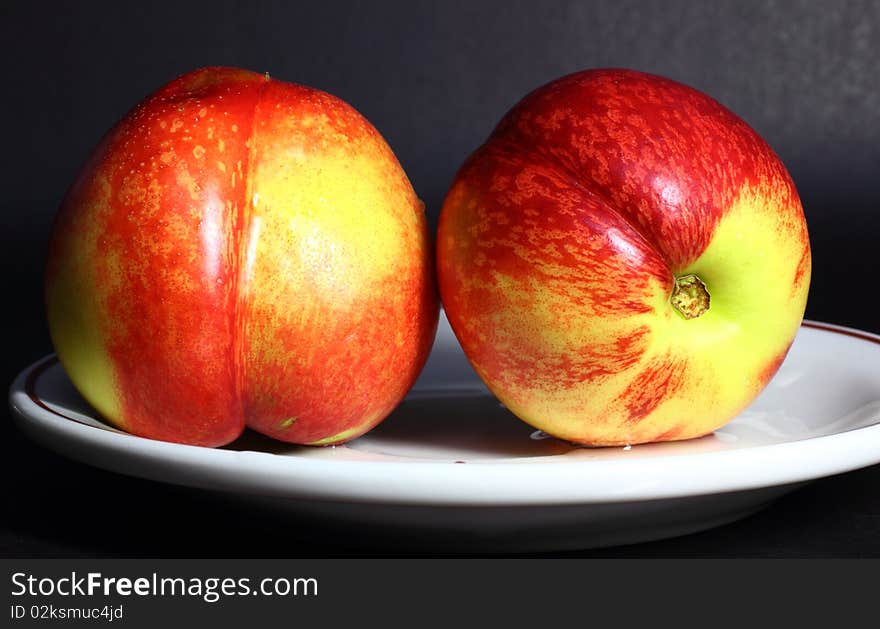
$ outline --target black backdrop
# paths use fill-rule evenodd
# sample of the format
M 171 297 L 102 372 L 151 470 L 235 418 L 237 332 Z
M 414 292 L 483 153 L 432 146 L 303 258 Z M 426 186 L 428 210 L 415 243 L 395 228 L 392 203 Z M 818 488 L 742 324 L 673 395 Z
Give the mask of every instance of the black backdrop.
M 590 67 L 628 67 L 665 75 L 708 92 L 748 121 L 780 153 L 801 193 L 813 243 L 814 275 L 806 316 L 880 332 L 876 291 L 880 158 L 880 4 L 867 1 L 833 2 L 474 2 L 236 2 L 218 0 L 202 3 L 164 2 L 4 2 L 0 12 L 2 144 L 0 162 L 6 329 L 3 336 L 2 375 L 8 383 L 23 366 L 51 351 L 42 311 L 41 276 L 49 224 L 65 189 L 102 133 L 144 95 L 181 73 L 203 65 L 237 65 L 333 92 L 358 108 L 385 135 L 424 201 L 433 226 L 446 189 L 460 163 L 485 137 L 503 113 L 527 91 L 560 75 Z M 251 536 L 264 525 L 234 521 L 203 539 L 196 534 L 197 523 L 160 529 L 148 540 L 101 529 L 104 522 L 150 517 L 157 501 L 179 509 L 197 499 L 186 492 L 91 470 L 43 452 L 25 439 L 3 422 L 4 503 L 10 509 L 0 541 L 2 554 L 210 554 L 216 540 Z M 849 529 L 817 530 L 825 540 L 806 538 L 791 553 L 880 554 L 874 523 L 880 506 L 863 490 L 880 477 L 874 468 L 847 476 L 847 486 L 817 483 L 761 517 L 766 527 L 813 511 L 808 505 L 818 491 L 846 510 Z M 709 553 L 718 551 L 709 533 L 630 552 L 657 553 Z M 786 553 L 753 523 L 740 524 L 743 553 Z M 269 542 L 240 542 L 236 552 L 255 555 L 273 544 Z M 61 530 L 50 522 L 75 510 L 78 515 Z M 308 548 L 325 553 L 341 548 L 324 541 Z M 307 546 L 292 543 L 289 552 L 307 552 Z M 820 518 L 815 527 L 840 525 Z

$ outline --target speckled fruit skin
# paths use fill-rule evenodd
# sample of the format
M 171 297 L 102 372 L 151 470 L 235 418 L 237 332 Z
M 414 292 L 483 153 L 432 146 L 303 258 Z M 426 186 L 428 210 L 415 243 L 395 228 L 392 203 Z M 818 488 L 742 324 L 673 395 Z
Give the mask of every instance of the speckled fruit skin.
M 300 444 L 336 444 L 358 437 L 385 418 L 409 390 L 427 358 L 436 328 L 438 309 L 431 246 L 423 207 L 393 153 L 378 132 L 348 104 L 324 92 L 236 68 L 206 68 L 176 79 L 140 103 L 105 136 L 82 170 L 62 204 L 50 239 L 45 288 L 50 333 L 60 360 L 78 390 L 109 421 L 130 433 L 161 440 L 208 446 L 230 443 L 248 426 L 274 438 Z
M 473 367 L 496 396 L 518 417 L 553 436 L 589 445 L 618 445 L 693 438 L 709 433 L 733 418 L 759 394 L 780 366 L 802 321 L 809 286 L 811 258 L 807 227 L 796 190 L 780 159 L 748 125 L 711 98 L 691 88 L 663 78 L 627 70 L 594 70 L 563 77 L 529 94 L 506 115 L 488 139 L 462 166 L 446 198 L 439 222 L 437 248 L 439 288 L 448 319 Z M 711 295 L 709 311 L 687 320 L 669 303 L 676 277 L 697 274 Z

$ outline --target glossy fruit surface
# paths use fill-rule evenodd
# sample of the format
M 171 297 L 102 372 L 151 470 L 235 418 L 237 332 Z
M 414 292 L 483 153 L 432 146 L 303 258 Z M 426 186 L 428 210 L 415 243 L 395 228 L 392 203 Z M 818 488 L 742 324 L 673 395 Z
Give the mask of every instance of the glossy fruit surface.
M 802 319 L 809 287 L 811 259 L 807 227 L 795 186 L 779 158 L 748 125 L 710 97 L 672 80 L 627 70 L 593 70 L 564 77 L 532 92 L 509 112 L 487 140 L 462 166 L 448 194 L 440 217 L 437 246 L 439 286 L 447 316 L 472 365 L 498 398 L 523 420 L 555 436 L 585 444 L 610 445 L 693 438 L 711 432 L 743 410 L 767 384 L 783 360 Z
M 53 228 L 46 277 L 46 298 L 51 336 L 61 361 L 79 391 L 107 420 L 136 435 L 212 447 L 233 441 L 247 425 L 272 437 L 296 443 L 329 444 L 353 439 L 381 421 L 404 396 L 423 366 L 432 341 L 438 314 L 430 244 L 423 208 L 390 148 L 376 130 L 348 104 L 327 93 L 236 68 L 206 68 L 174 80 L 137 105 L 99 144 L 67 194 Z

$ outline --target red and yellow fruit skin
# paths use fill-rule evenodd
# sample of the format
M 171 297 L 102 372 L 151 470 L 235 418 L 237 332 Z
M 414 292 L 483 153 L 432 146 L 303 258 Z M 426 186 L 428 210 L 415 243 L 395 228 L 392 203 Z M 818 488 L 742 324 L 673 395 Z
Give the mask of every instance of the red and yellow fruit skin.
M 448 319 L 469 360 L 491 391 L 522 420 L 554 436 L 589 445 L 617 445 L 694 438 L 711 432 L 741 412 L 768 383 L 784 359 L 802 320 L 809 286 L 811 263 L 809 237 L 799 197 L 781 160 L 747 124 L 708 96 L 671 80 L 627 70 L 593 70 L 566 76 L 530 93 L 507 114 L 488 139 L 461 167 L 445 200 L 439 222 L 437 242 L 438 284 Z M 686 321 L 669 303 L 676 277 L 695 273 L 706 285 L 712 300 L 708 312 Z
M 432 254 L 423 207 L 396 159 L 379 133 L 348 104 L 326 93 L 235 68 L 205 68 L 176 79 L 143 101 L 108 133 L 86 164 L 62 203 L 50 240 L 45 287 L 49 328 L 58 356 L 79 392 L 111 423 L 138 436 L 211 447 L 230 443 L 247 426 L 280 440 L 304 444 L 338 444 L 363 434 L 390 413 L 413 384 L 429 353 L 439 315 Z

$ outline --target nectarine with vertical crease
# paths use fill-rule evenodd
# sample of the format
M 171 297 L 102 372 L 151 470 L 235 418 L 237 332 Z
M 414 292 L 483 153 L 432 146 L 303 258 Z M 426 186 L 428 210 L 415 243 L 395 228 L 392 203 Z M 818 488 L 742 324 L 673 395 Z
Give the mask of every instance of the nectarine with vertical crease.
M 432 253 L 424 210 L 394 154 L 375 128 L 347 103 L 325 92 L 236 68 L 205 68 L 176 79 L 140 103 L 106 135 L 78 176 L 61 206 L 51 237 L 45 287 L 50 333 L 60 360 L 78 390 L 110 422 L 139 436 L 213 447 L 231 442 L 248 426 L 274 438 L 301 444 L 336 444 L 359 436 L 387 416 L 414 382 L 430 350 L 438 315 Z

